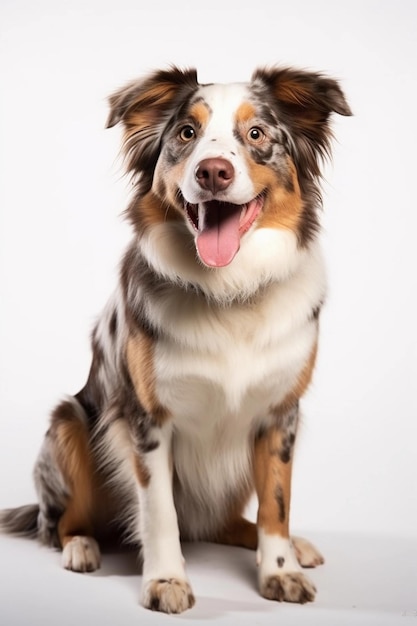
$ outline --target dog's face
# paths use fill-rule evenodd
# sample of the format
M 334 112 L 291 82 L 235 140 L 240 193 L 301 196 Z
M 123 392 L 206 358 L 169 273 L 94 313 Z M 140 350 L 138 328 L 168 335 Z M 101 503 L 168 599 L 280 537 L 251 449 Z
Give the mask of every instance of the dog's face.
M 293 189 L 291 165 L 284 148 L 285 139 L 277 121 L 269 120 L 266 115 L 261 115 L 261 107 L 255 96 L 246 85 L 231 84 L 203 86 L 198 89 L 172 127 L 166 134 L 164 144 L 155 170 L 154 189 L 185 214 L 188 226 L 195 235 L 199 257 L 207 266 L 218 267 L 228 265 L 233 259 L 240 247 L 240 240 L 252 227 L 259 228 L 268 211 L 267 205 L 275 200 L 277 195 L 284 190 Z
M 230 264 L 238 252 L 243 237 L 249 237 L 252 231 L 267 228 L 290 230 L 295 234 L 300 245 L 306 245 L 318 227 L 316 214 L 318 195 L 319 159 L 328 151 L 330 134 L 328 119 L 332 111 L 349 116 L 350 110 L 336 81 L 315 74 L 286 69 L 258 70 L 250 83 L 199 85 L 194 71 L 183 72 L 174 70 L 156 73 L 147 80 L 129 85 L 112 97 L 109 127 L 123 119 L 125 127 L 125 148 L 129 169 L 140 176 L 140 198 L 150 193 L 160 199 L 160 209 L 152 201 L 141 218 L 136 215 L 134 221 L 143 227 L 159 220 L 182 220 L 194 238 L 199 258 L 208 267 L 222 267 Z

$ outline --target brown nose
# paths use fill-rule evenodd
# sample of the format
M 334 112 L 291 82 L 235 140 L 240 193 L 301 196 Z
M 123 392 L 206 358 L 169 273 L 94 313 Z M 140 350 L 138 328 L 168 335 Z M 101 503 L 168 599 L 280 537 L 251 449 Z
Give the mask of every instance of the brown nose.
M 195 172 L 196 179 L 201 188 L 211 191 L 214 195 L 220 191 L 224 191 L 232 183 L 234 176 L 234 169 L 232 164 L 224 158 L 209 158 L 201 161 L 198 166 Z

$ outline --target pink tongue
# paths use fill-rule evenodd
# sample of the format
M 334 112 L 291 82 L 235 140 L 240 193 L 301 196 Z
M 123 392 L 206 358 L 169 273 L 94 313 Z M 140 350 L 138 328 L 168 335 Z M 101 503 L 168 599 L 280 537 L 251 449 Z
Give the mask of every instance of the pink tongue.
M 205 204 L 206 212 L 204 229 L 197 234 L 197 247 L 200 258 L 207 265 L 213 267 L 222 267 L 227 265 L 231 262 L 238 251 L 240 246 L 240 238 L 239 227 L 241 211 L 241 206 L 212 201 Z

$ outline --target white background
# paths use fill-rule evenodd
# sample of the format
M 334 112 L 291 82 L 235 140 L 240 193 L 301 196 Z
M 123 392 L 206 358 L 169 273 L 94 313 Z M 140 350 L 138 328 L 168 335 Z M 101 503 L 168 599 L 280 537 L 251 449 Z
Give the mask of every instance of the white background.
M 48 420 L 48 413 L 63 393 L 76 393 L 84 384 L 89 366 L 89 332 L 116 279 L 119 260 L 130 234 L 122 216 L 130 191 L 118 157 L 120 129 L 105 130 L 108 94 L 132 78 L 170 64 L 198 67 L 200 82 L 246 81 L 258 65 L 282 63 L 325 72 L 341 80 L 355 117 L 335 119 L 334 162 L 325 168 L 323 242 L 328 263 L 330 291 L 323 317 L 319 360 L 314 382 L 303 404 L 304 417 L 296 459 L 292 518 L 294 527 L 304 532 L 381 537 L 387 546 L 395 539 L 415 541 L 417 534 L 417 476 L 416 206 L 417 4 L 412 0 L 318 0 L 211 2 L 118 0 L 1 0 L 0 16 L 0 508 L 34 501 L 31 472 Z M 31 558 L 48 559 L 43 553 Z

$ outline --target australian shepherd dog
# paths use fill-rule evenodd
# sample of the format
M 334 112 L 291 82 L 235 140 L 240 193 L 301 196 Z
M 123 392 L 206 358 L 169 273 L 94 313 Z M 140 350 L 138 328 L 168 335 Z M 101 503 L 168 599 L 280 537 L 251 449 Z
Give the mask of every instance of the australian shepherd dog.
M 121 123 L 126 169 L 133 177 L 133 195 L 126 212 L 133 228 L 133 239 L 122 260 L 117 287 L 92 332 L 92 366 L 84 388 L 56 406 L 33 472 L 39 503 L 0 512 L 0 526 L 5 532 L 38 537 L 43 543 L 62 548 L 63 567 L 79 572 L 92 571 L 101 566 L 98 541 L 109 528 L 138 545 L 143 561 L 142 604 L 149 609 L 176 614 L 193 606 L 195 600 L 186 572 L 180 541 L 204 540 L 255 549 L 260 594 L 271 600 L 303 603 L 314 600 L 315 588 L 301 568 L 322 563 L 321 554 L 306 540 L 289 536 L 291 470 L 299 416 L 299 403 L 310 382 L 316 358 L 320 311 L 327 293 L 324 266 L 319 244 L 320 166 L 330 150 L 330 114 L 352 114 L 337 81 L 321 74 L 292 68 L 274 67 L 257 69 L 248 83 L 198 84 L 196 70 L 172 67 L 128 84 L 110 97 L 109 128 Z M 259 503 L 256 525 L 242 517 L 254 490 Z

